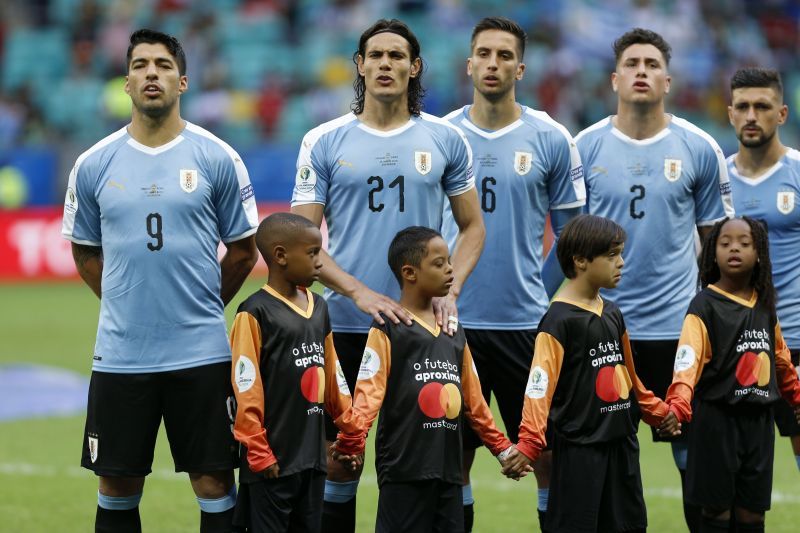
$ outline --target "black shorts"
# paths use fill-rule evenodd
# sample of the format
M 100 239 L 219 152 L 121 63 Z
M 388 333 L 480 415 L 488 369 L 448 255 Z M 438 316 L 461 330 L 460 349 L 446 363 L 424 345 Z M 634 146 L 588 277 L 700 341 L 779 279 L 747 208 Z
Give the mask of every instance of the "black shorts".
M 518 439 L 518 435 L 524 401 L 524 395 L 533 356 L 533 350 L 536 334 L 536 330 L 517 330 L 513 331 L 465 329 L 466 338 L 479 376 L 482 392 L 487 404 L 491 403 L 491 394 L 495 396 L 508 438 L 515 443 Z M 464 449 L 477 449 L 484 444 L 464 419 L 463 444 Z
M 672 382 L 675 357 L 678 345 L 678 339 L 673 340 L 646 340 L 631 341 L 631 345 L 636 373 L 645 387 L 650 390 L 659 398 L 664 400 L 668 389 Z M 674 437 L 661 437 L 654 426 L 650 428 L 654 442 L 686 442 L 691 423 L 682 423 L 681 435 Z
M 693 430 L 689 440 L 686 486 L 686 500 L 694 504 L 715 511 L 721 511 L 739 507 L 755 512 L 763 512 L 770 509 L 772 486 L 774 449 L 774 430 L 772 408 L 746 410 L 699 401 L 693 405 Z
M 93 372 L 91 376 L 81 465 L 101 476 L 140 477 L 150 473 L 158 430 L 163 417 L 176 472 L 202 473 L 229 470 L 238 466 L 238 446 L 232 434 L 233 415 L 235 403 L 231 386 L 231 362 L 226 362 L 173 371 L 133 374 Z
M 366 345 L 368 335 L 360 333 L 341 333 L 333 332 L 333 341 L 342 370 L 351 393 L 354 393 L 360 365 Z M 335 441 L 338 433 L 338 429 L 329 415 L 326 411 L 325 416 L 325 432 L 327 441 Z
M 553 465 L 549 494 L 549 504 L 546 521 L 548 530 L 562 532 L 621 532 L 647 528 L 647 519 L 640 470 L 638 441 L 635 434 L 611 442 L 588 445 L 575 444 L 568 441 L 556 431 L 553 449 Z
M 326 476 L 323 471 L 309 469 L 288 476 L 271 479 L 264 478 L 256 482 L 240 485 L 234 516 L 234 525 L 251 533 L 291 532 L 296 533 L 316 533 L 321 530 L 324 486 Z
M 784 437 L 800 436 L 800 425 L 796 420 L 794 410 L 785 400 L 782 399 L 774 405 L 774 414 L 775 422 L 779 430 L 780 435 Z M 791 360 L 793 365 L 797 368 L 800 364 L 800 350 L 791 350 Z
M 407 533 L 427 532 L 460 533 L 464 532 L 462 490 L 459 484 L 447 483 L 437 479 L 402 483 L 387 482 L 380 486 L 375 531 L 379 533 Z

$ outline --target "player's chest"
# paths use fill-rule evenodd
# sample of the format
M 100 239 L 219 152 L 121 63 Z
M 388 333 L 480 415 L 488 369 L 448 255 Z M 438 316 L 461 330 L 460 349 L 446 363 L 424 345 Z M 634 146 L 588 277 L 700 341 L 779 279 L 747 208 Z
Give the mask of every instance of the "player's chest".
M 497 191 L 523 192 L 545 189 L 549 173 L 548 164 L 538 147 L 522 141 L 502 144 L 498 142 L 476 141 L 470 140 L 473 150 L 473 167 L 477 184 L 488 182 Z
M 121 161 L 112 161 L 105 170 L 97 185 L 96 195 L 102 214 L 107 217 L 122 216 L 127 212 L 144 210 L 156 212 L 167 211 L 174 214 L 186 213 L 190 214 L 208 207 L 213 201 L 213 186 L 208 173 L 197 165 L 173 163 L 153 157 L 132 166 Z
M 735 212 L 765 221 L 770 229 L 800 229 L 800 206 L 798 202 L 800 198 L 800 189 L 796 180 L 782 179 L 778 176 L 773 176 L 767 181 L 754 186 L 742 182 L 741 179 L 735 178 L 731 179 L 732 189 L 732 194 Z

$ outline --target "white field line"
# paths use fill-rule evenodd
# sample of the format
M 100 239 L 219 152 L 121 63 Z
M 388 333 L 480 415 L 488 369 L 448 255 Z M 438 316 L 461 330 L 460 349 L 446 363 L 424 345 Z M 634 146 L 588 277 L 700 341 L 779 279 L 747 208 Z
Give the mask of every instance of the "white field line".
M 53 478 L 57 477 L 86 478 L 94 477 L 91 472 L 78 466 L 60 467 L 27 463 L 0 463 L 0 475 L 11 476 Z M 480 480 L 473 477 L 472 484 L 474 489 L 498 492 L 508 492 L 518 490 L 533 490 L 533 484 L 526 488 L 525 481 L 521 481 L 522 485 L 512 481 L 500 479 L 494 480 Z M 647 497 L 659 499 L 680 500 L 682 497 L 680 487 L 667 487 L 645 488 L 644 492 Z M 155 469 L 147 478 L 185 483 L 187 475 L 168 469 Z M 800 494 L 791 494 L 775 491 L 772 494 L 772 502 L 779 504 L 800 504 Z M 377 480 L 374 474 L 364 474 L 360 482 L 360 486 L 377 487 Z

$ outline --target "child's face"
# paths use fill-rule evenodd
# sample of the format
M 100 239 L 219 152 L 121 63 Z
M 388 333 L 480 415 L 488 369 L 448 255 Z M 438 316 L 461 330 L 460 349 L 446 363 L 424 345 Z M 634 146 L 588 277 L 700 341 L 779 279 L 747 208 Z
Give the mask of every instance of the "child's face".
M 450 260 L 449 252 L 446 242 L 440 237 L 435 237 L 428 242 L 425 255 L 417 268 L 417 286 L 420 292 L 424 294 L 436 297 L 442 297 L 447 295 L 454 280 L 453 270 Z
M 610 289 L 616 287 L 621 278 L 624 262 L 622 255 L 624 247 L 624 243 L 596 257 L 586 263 L 586 273 L 590 283 L 593 287 Z
M 291 245 L 287 246 L 285 274 L 287 280 L 296 285 L 306 287 L 310 286 L 313 282 L 318 280 L 322 265 L 320 254 L 322 243 L 322 237 L 318 228 L 305 228 L 297 237 Z
M 730 278 L 737 278 L 745 275 L 749 276 L 754 268 L 758 258 L 754 247 L 751 229 L 748 223 L 741 219 L 733 219 L 724 223 L 719 234 L 716 245 L 716 261 L 722 276 Z

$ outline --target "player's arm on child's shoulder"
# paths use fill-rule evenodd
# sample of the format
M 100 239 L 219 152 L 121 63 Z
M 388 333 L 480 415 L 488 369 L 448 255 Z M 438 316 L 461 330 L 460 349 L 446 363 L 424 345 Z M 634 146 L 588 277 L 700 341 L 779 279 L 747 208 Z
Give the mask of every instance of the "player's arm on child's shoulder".
M 232 326 L 230 336 L 230 343 L 233 356 L 231 377 L 234 394 L 237 402 L 237 407 L 233 430 L 235 439 L 247 448 L 247 462 L 252 472 L 263 472 L 272 466 L 276 467 L 273 471 L 277 477 L 277 459 L 272 451 L 267 438 L 267 431 L 264 425 L 265 402 L 263 382 L 260 369 L 260 362 L 262 339 L 261 328 L 255 316 L 240 307 Z
M 519 430 L 519 439 L 516 446 L 520 453 L 524 454 L 532 463 L 537 459 L 546 446 L 545 432 L 547 427 L 549 413 L 552 401 L 559 379 L 564 357 L 564 348 L 555 336 L 546 332 L 539 332 L 536 337 L 534 347 L 534 354 L 523 401 L 522 419 Z
M 352 405 L 343 412 L 334 422 L 340 430 L 335 446 L 336 450 L 341 454 L 349 456 L 363 454 L 367 434 L 371 426 L 381 409 L 384 399 L 391 366 L 391 343 L 386 333 L 379 327 L 373 326 L 369 332 L 367 342 L 361 362 L 355 388 L 352 399 Z

